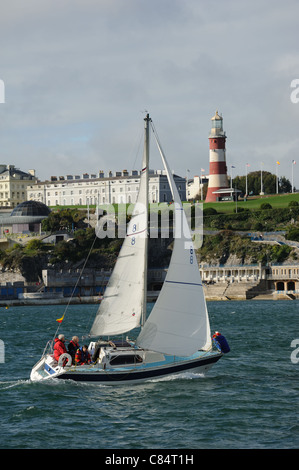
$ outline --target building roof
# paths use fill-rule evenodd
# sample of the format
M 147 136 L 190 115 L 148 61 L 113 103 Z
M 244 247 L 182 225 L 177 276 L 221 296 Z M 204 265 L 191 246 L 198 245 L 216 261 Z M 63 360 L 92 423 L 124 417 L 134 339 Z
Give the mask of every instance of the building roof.
M 36 201 L 26 201 L 21 203 L 13 209 L 10 215 L 1 217 L 1 224 L 4 225 L 22 224 L 39 223 L 49 215 L 51 211 L 48 206 L 40 202 Z
M 34 175 L 34 174 L 29 173 L 22 171 L 14 166 L 15 165 L 8 165 L 0 164 L 0 175 L 2 175 L 2 177 L 8 177 L 8 176 L 22 180 L 22 179 L 29 180 L 34 180 L 36 179 Z
M 47 217 L 50 213 L 51 211 L 48 206 L 40 202 L 36 201 L 25 201 L 16 206 L 13 210 L 10 215 L 10 217 L 18 216 L 19 217 L 26 216 L 30 216 Z
M 213 120 L 223 120 L 223 119 L 220 115 L 219 117 L 218 111 L 217 109 L 215 115 L 210 119 Z

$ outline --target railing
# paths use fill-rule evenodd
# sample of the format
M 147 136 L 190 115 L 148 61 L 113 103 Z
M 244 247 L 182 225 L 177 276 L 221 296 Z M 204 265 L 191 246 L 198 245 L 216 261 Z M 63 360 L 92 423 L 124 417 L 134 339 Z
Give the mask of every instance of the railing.
M 49 340 L 46 345 L 43 352 L 42 357 L 43 357 L 47 354 L 52 354 L 53 352 L 53 340 Z
M 297 289 L 293 290 L 280 290 L 274 291 L 274 293 L 281 294 L 281 295 L 292 294 L 299 294 L 299 290 Z

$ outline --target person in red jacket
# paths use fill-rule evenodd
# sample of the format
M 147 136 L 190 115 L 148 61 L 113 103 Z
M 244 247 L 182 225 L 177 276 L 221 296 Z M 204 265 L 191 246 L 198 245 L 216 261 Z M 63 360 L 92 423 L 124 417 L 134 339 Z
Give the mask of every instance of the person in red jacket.
M 58 361 L 60 356 L 64 353 L 68 353 L 67 352 L 64 342 L 65 344 L 65 338 L 63 334 L 61 334 L 55 339 L 54 352 L 54 358 L 57 362 Z

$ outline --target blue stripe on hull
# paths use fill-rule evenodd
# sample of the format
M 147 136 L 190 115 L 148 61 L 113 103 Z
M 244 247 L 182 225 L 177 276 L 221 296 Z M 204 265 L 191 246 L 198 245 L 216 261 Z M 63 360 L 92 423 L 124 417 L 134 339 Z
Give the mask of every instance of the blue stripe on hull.
M 115 373 L 108 371 L 103 371 L 87 373 L 73 373 L 63 374 L 57 377 L 59 379 L 66 379 L 81 382 L 120 382 L 157 378 L 161 376 L 167 375 L 197 368 L 203 366 L 212 364 L 218 361 L 222 356 L 222 354 L 210 358 L 197 360 L 183 364 L 176 365 L 153 370 L 148 370 L 132 371 L 132 369 L 123 373 Z

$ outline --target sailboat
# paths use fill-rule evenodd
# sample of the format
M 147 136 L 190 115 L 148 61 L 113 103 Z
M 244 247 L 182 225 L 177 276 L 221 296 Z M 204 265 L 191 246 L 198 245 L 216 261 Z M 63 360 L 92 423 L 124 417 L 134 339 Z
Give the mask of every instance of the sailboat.
M 174 179 L 167 162 L 151 119 L 148 114 L 144 120 L 144 148 L 138 196 L 121 250 L 90 331 L 88 350 L 94 359 L 91 364 L 73 365 L 69 354 L 63 354 L 56 362 L 53 355 L 53 341 L 50 341 L 41 358 L 33 368 L 30 377 L 32 381 L 48 380 L 53 378 L 83 382 L 92 382 L 109 385 L 135 383 L 171 376 L 187 371 L 204 374 L 223 356 L 223 351 L 213 348 L 208 313 L 200 274 L 190 231 L 187 220 Z M 163 286 L 148 318 L 146 318 L 147 283 L 148 208 L 149 145 L 150 129 L 152 129 L 161 156 L 172 194 L 174 207 L 174 242 L 171 260 Z M 138 326 L 141 330 L 136 340 L 114 340 L 115 336 L 127 334 Z

